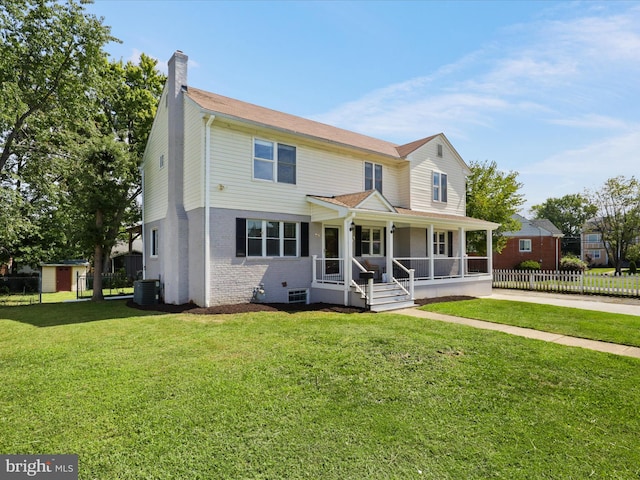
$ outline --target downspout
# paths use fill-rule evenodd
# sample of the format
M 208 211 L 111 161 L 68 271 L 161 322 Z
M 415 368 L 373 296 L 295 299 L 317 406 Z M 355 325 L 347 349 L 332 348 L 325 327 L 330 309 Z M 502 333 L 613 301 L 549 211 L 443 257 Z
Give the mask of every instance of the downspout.
M 204 166 L 205 170 L 204 174 L 205 178 L 204 185 L 205 209 L 204 228 L 204 269 L 205 293 L 204 298 L 206 307 L 210 306 L 210 246 L 210 238 L 211 234 L 210 229 L 210 213 L 211 203 L 210 199 L 211 169 L 211 125 L 215 119 L 215 115 L 210 115 L 206 123 L 205 130 L 205 143 Z
M 141 227 L 142 251 L 143 264 L 142 267 L 142 278 L 146 279 L 146 258 L 145 223 L 145 203 L 144 199 L 145 191 L 145 185 L 144 164 L 139 167 L 141 175 L 142 196 L 141 209 L 142 224 Z

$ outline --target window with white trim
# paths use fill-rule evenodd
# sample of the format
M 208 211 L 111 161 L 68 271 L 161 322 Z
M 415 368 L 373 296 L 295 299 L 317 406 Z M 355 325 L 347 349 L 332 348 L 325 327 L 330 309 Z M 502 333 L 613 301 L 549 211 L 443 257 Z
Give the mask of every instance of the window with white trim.
M 532 250 L 532 243 L 531 239 L 520 239 L 519 242 L 519 251 L 522 252 L 531 252 Z
M 297 303 L 308 304 L 308 289 L 293 289 L 288 291 L 288 303 Z
M 382 165 L 369 162 L 364 162 L 364 173 L 365 183 L 364 185 L 365 191 L 372 190 L 374 189 L 382 193 L 382 184 L 383 170 Z
M 601 254 L 600 250 L 591 250 L 590 252 L 589 250 L 589 255 L 590 255 L 592 259 L 599 259 L 601 258 Z
M 159 246 L 159 235 L 158 230 L 159 229 L 155 228 L 151 230 L 150 249 L 150 256 L 152 257 L 156 257 L 158 256 Z
M 438 256 L 442 256 L 447 255 L 447 232 L 441 231 L 436 231 L 433 235 L 433 251 L 434 255 Z
M 586 242 L 589 243 L 599 243 L 601 240 L 601 234 L 586 234 Z
M 260 139 L 254 138 L 253 167 L 253 179 L 282 183 L 296 184 L 296 147 Z
M 284 222 L 261 220 L 247 219 L 246 224 L 247 256 L 252 257 L 293 257 L 298 256 L 299 223 L 293 222 Z
M 361 234 L 361 252 L 363 256 L 383 256 L 383 229 L 379 228 L 369 228 L 363 227 Z
M 433 200 L 439 202 L 446 203 L 448 194 L 447 189 L 447 174 L 440 172 L 433 171 Z

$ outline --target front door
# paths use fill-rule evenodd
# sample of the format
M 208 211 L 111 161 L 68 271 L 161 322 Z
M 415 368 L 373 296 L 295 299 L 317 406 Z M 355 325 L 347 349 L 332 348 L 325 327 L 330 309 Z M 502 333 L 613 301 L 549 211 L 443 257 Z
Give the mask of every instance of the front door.
M 325 227 L 324 232 L 324 237 L 325 249 L 324 253 L 325 261 L 325 274 L 340 274 L 340 260 L 328 260 L 332 258 L 340 258 L 339 228 L 335 227 Z
M 72 281 L 72 274 L 71 267 L 62 266 L 58 266 L 56 269 L 56 292 L 65 291 L 71 291 Z

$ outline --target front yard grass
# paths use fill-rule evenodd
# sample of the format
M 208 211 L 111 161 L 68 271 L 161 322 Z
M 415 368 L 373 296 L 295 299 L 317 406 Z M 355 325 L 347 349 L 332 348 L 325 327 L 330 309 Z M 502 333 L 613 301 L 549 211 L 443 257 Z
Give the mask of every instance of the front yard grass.
M 513 301 L 488 299 L 475 299 L 466 301 L 436 303 L 423 306 L 421 309 L 434 312 L 510 325 L 583 338 L 640 347 L 640 317 L 636 316 L 585 310 L 572 308 Z
M 210 478 L 438 478 L 637 478 L 640 473 L 640 419 L 636 410 L 640 399 L 640 361 L 455 325 L 393 314 L 268 313 L 210 316 L 183 314 L 161 315 L 129 309 L 121 300 L 98 304 L 83 303 L 0 308 L 0 453 L 78 453 L 80 479 Z

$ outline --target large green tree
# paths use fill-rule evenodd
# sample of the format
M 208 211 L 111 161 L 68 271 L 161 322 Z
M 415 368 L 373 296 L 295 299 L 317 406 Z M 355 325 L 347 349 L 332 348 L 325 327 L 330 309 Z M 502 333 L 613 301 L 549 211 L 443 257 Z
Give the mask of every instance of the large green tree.
M 546 200 L 541 204 L 532 206 L 531 211 L 536 219 L 547 219 L 560 229 L 564 235 L 562 239 L 562 249 L 564 254 L 569 254 L 580 255 L 580 235 L 586 221 L 592 218 L 596 213 L 597 208 L 593 205 L 585 195 L 579 194 L 569 194 L 559 198 L 550 198 Z
M 588 199 L 597 209 L 596 216 L 588 222 L 589 228 L 593 231 L 601 234 L 605 249 L 611 262 L 615 268 L 616 274 L 621 274 L 622 263 L 626 256 L 627 251 L 630 245 L 635 242 L 640 230 L 640 183 L 635 177 L 627 178 L 623 176 L 609 178 L 600 189 L 587 192 Z
M 0 172 L 4 171 L 11 156 L 23 157 L 26 149 L 33 145 L 33 137 L 51 128 L 55 131 L 68 122 L 89 118 L 91 102 L 89 98 L 98 80 L 106 57 L 103 47 L 107 42 L 115 40 L 110 34 L 110 28 L 103 25 L 101 20 L 86 13 L 82 5 L 70 0 L 65 3 L 42 0 L 3 0 L 0 5 L 0 80 L 2 87 L 0 94 Z
M 589 199 L 584 195 L 580 194 L 569 194 L 559 198 L 550 198 L 546 200 L 541 204 L 532 206 L 531 211 L 536 219 L 547 219 L 560 229 L 565 236 L 575 237 L 580 235 L 586 221 L 593 217 L 596 213 L 597 207 L 590 203 Z
M 502 234 L 507 231 L 519 230 L 521 224 L 512 217 L 524 203 L 524 197 L 519 191 L 522 185 L 517 179 L 518 173 L 513 171 L 505 172 L 500 170 L 495 161 L 470 162 L 471 173 L 467 179 L 467 215 L 472 217 L 502 224 L 493 234 L 493 250 L 500 253 L 506 244 L 506 239 Z M 476 232 L 469 232 L 468 239 L 470 247 L 481 253 L 486 253 L 486 239 L 480 234 Z

